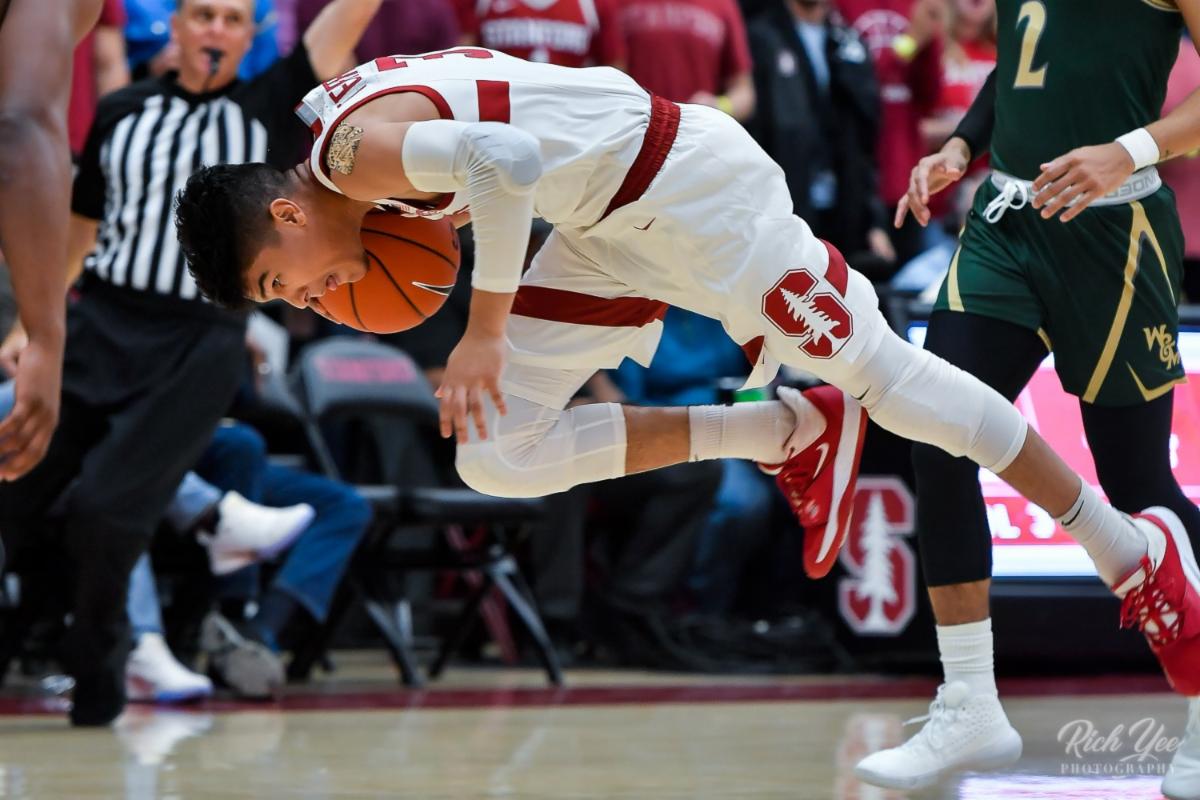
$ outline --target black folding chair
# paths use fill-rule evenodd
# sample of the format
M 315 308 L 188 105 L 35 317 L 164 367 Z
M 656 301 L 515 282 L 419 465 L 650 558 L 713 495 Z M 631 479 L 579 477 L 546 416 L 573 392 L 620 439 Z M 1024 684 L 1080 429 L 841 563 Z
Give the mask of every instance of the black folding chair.
M 303 409 L 306 437 L 321 470 L 331 478 L 355 481 L 356 488 L 372 503 L 377 520 L 350 568 L 349 589 L 361 596 L 369 616 L 383 636 L 406 685 L 420 685 L 412 652 L 411 617 L 404 591 L 389 578 L 413 570 L 456 571 L 465 573 L 471 591 L 452 631 L 442 643 L 428 674 L 435 679 L 469 634 L 481 610 L 498 613 L 491 600 L 496 588 L 529 634 L 552 684 L 562 684 L 561 668 L 527 584 L 509 548 L 514 536 L 530 525 L 545 519 L 542 499 L 492 498 L 462 486 L 450 465 L 439 460 L 438 409 L 431 387 L 413 361 L 402 351 L 376 341 L 337 336 L 314 343 L 303 351 L 292 373 L 292 385 Z M 353 598 L 343 591 L 336 599 L 321 633 L 293 662 L 292 677 L 303 677 L 325 647 Z M 406 547 L 404 533 L 423 528 L 441 533 L 432 546 Z M 331 428 L 352 433 L 338 452 L 339 437 L 326 435 Z M 466 548 L 467 531 L 475 532 L 480 543 Z

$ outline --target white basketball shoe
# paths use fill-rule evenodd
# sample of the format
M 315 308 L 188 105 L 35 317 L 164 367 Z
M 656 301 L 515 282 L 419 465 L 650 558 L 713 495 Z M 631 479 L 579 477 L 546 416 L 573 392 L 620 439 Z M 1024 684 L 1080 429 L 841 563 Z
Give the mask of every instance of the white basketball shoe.
M 1200 697 L 1192 697 L 1189 701 L 1189 713 L 1185 735 L 1172 761 L 1161 787 L 1162 794 L 1171 800 L 1200 800 Z
M 214 575 L 225 575 L 256 562 L 272 558 L 291 545 L 309 525 L 315 516 L 313 507 L 305 503 L 282 508 L 264 506 L 250 501 L 233 491 L 228 491 L 218 505 L 219 518 L 213 534 L 202 534 L 198 537 L 208 550 L 210 567 Z
M 148 632 L 139 635 L 136 647 L 128 655 L 126 669 L 126 687 L 128 698 L 133 701 L 168 703 L 180 703 L 206 698 L 212 694 L 213 687 L 210 679 L 188 669 L 176 659 L 169 649 L 161 634 Z
M 912 791 L 930 787 L 949 774 L 965 771 L 979 771 L 1003 768 L 1017 762 L 1022 752 L 1022 739 L 1009 722 L 997 696 L 987 693 L 972 695 L 966 683 L 956 681 L 939 687 L 928 715 L 909 722 L 926 721 L 921 730 L 902 745 L 875 753 L 861 760 L 854 769 L 855 775 L 864 782 L 886 788 Z

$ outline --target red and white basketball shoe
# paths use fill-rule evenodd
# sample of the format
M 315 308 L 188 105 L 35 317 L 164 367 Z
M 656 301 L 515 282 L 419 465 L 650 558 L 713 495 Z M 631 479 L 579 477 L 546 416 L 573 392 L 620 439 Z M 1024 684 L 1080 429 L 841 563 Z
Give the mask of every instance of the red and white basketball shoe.
M 1200 571 L 1186 531 L 1178 517 L 1165 507 L 1151 507 L 1134 516 L 1133 523 L 1147 532 L 1151 542 L 1151 551 L 1132 572 L 1114 586 L 1114 591 L 1122 598 L 1121 627 L 1138 627 L 1143 632 L 1171 684 L 1177 692 L 1190 696 L 1200 695 Z M 1158 531 L 1165 537 L 1165 548 L 1158 558 L 1157 548 Z
M 787 499 L 805 533 L 804 548 L 804 570 L 809 577 L 820 578 L 828 574 L 847 538 L 867 418 L 865 411 L 856 401 L 835 387 L 826 385 L 802 392 L 786 387 L 778 389 L 778 396 L 802 421 L 815 408 L 825 419 L 825 428 L 818 438 L 802 450 L 795 452 L 782 464 L 758 464 L 763 471 L 776 476 L 776 483 Z M 797 431 L 805 427 L 803 422 L 798 422 Z

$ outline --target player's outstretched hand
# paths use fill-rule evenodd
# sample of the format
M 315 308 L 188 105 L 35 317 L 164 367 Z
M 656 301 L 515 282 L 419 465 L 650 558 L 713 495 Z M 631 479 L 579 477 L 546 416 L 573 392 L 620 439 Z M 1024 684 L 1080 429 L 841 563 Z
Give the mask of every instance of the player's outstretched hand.
M 920 225 L 924 227 L 930 222 L 931 214 L 928 205 L 930 197 L 962 178 L 968 166 L 966 158 L 957 151 L 947 149 L 922 158 L 911 172 L 908 190 L 905 196 L 900 199 L 894 218 L 894 227 L 901 228 L 907 214 L 911 212 Z
M 1041 166 L 1042 171 L 1033 184 L 1034 196 L 1031 203 L 1035 209 L 1041 209 L 1041 217 L 1049 220 L 1066 208 L 1059 220 L 1065 223 L 1076 217 L 1093 202 L 1119 187 L 1134 171 L 1133 159 L 1121 144 L 1112 142 L 1107 144 L 1077 148 Z
M 11 413 L 0 424 L 0 480 L 14 480 L 21 477 L 38 464 L 45 455 L 58 420 L 61 397 L 62 348 L 48 347 L 38 340 L 31 340 L 20 354 L 15 377 L 15 404 Z
M 484 401 L 485 394 L 489 396 L 501 415 L 507 413 L 499 381 L 505 362 L 507 345 L 504 337 L 474 333 L 469 329 L 449 356 L 441 385 L 434 394 L 439 400 L 440 427 L 442 436 L 448 438 L 453 433 L 461 443 L 468 441 L 470 420 L 474 421 L 480 439 L 488 439 Z

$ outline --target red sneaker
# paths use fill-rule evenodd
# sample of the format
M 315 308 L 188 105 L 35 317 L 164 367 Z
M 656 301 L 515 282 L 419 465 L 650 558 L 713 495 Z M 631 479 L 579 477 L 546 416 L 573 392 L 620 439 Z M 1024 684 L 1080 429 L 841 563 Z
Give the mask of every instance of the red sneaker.
M 1165 535 L 1166 547 L 1156 565 L 1149 555 L 1113 589 L 1122 598 L 1121 627 L 1139 627 L 1156 655 L 1170 683 L 1177 692 L 1189 696 L 1200 695 L 1200 572 L 1187 533 L 1178 517 L 1166 508 L 1152 507 L 1135 516 L 1132 522 L 1140 527 L 1154 526 Z
M 824 577 L 831 569 L 847 537 L 867 418 L 866 413 L 857 402 L 833 386 L 821 386 L 802 392 L 781 386 L 778 397 L 799 416 L 816 408 L 825 418 L 825 429 L 819 437 L 804 449 L 791 455 L 785 463 L 772 465 L 758 464 L 763 471 L 776 476 L 776 483 L 787 499 L 805 532 L 804 551 L 804 570 L 812 578 Z

